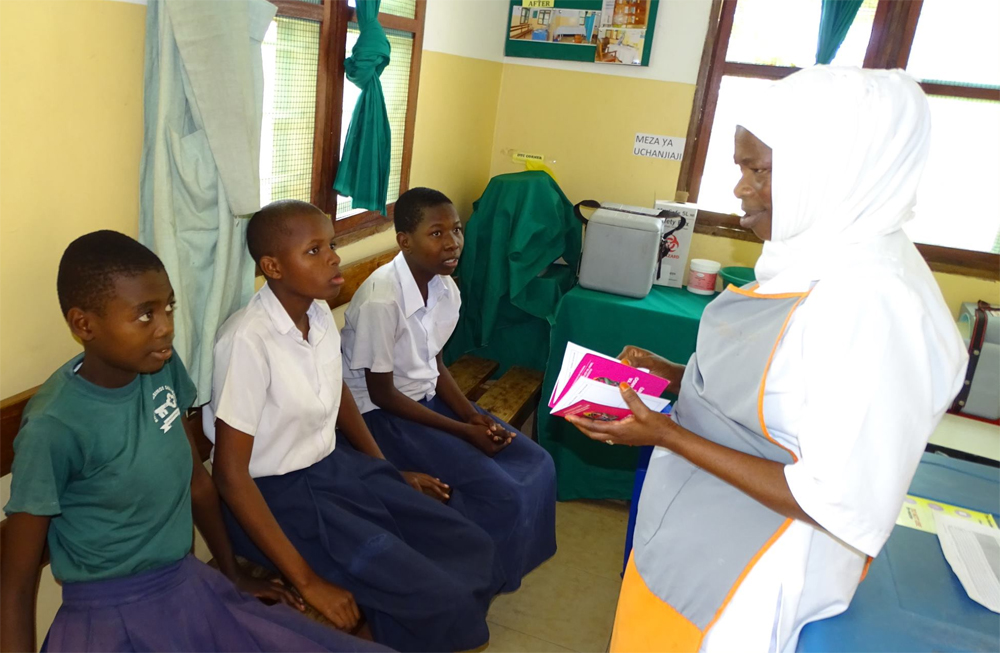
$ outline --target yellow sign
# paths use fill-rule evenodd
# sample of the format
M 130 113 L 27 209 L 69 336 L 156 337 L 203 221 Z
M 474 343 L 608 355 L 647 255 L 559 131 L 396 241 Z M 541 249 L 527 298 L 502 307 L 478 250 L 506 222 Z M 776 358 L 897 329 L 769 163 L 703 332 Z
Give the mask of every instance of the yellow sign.
M 529 8 L 554 8 L 555 0 L 522 0 L 522 6 Z
M 944 514 L 954 517 L 971 521 L 992 528 L 999 528 L 992 515 L 914 496 L 908 494 L 905 498 L 896 524 L 931 533 L 936 533 L 934 514 Z
M 516 161 L 528 162 L 529 161 L 540 162 L 544 162 L 544 155 L 540 154 L 536 154 L 523 152 L 515 152 L 513 155 L 513 160 Z

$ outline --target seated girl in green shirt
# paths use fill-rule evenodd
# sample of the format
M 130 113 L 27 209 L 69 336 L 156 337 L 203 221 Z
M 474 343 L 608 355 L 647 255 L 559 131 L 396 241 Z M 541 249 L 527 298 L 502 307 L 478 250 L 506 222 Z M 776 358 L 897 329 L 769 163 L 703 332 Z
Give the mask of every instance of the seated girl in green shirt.
M 218 498 L 183 416 L 196 398 L 195 387 L 172 348 L 175 296 L 162 263 L 150 250 L 128 237 L 110 230 L 88 234 L 71 243 L 61 259 L 57 283 L 60 305 L 73 334 L 85 350 L 56 371 L 29 402 L 15 443 L 11 497 L 5 508 L 9 521 L 2 549 L 2 651 L 35 651 L 35 590 L 46 540 L 49 548 L 53 574 L 63 585 L 63 602 L 42 648 L 55 651 L 202 650 L 383 650 L 379 647 L 313 622 L 285 605 L 266 606 L 251 595 L 281 601 L 302 611 L 302 600 L 283 586 L 240 576 L 221 517 Z M 222 574 L 192 557 L 193 522 L 198 524 Z

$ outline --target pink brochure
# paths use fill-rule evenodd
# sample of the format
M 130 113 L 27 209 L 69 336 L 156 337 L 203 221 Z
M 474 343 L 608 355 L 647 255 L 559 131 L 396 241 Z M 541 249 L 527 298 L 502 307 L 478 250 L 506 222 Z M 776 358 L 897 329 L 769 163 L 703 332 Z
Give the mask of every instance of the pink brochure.
M 561 389 L 557 389 L 549 403 L 550 408 L 556 405 L 574 385 L 580 379 L 591 379 L 617 388 L 620 383 L 624 382 L 631 386 L 637 393 L 653 397 L 659 397 L 670 382 L 665 379 L 629 366 L 617 360 L 607 358 L 590 353 L 585 354 L 566 384 Z

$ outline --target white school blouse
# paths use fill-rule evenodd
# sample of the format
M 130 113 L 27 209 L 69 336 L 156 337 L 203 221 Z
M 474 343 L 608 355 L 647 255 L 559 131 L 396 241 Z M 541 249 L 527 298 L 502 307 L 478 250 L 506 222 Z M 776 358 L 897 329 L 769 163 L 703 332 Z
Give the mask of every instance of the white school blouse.
M 869 258 L 859 256 L 839 278 L 818 281 L 809 278 L 776 280 L 757 289 L 760 294 L 812 291 L 794 312 L 775 351 L 765 385 L 763 413 L 771 437 L 795 453 L 798 461 L 785 467 L 785 477 L 795 500 L 823 529 L 795 520 L 752 568 L 703 642 L 701 651 L 794 651 L 801 630 L 807 623 L 843 613 L 854 596 L 868 556 L 877 556 L 891 532 L 928 439 L 962 384 L 968 356 L 930 270 L 910 243 L 896 238 Z M 676 455 L 658 448 L 653 456 Z
M 342 391 L 340 338 L 331 311 L 325 303 L 314 302 L 308 310 L 309 323 L 308 340 L 304 338 L 270 288 L 266 284 L 244 308 L 232 315 L 219 331 L 214 349 L 213 389 L 211 402 L 202 410 L 205 435 L 215 444 L 215 419 L 221 419 L 231 426 L 255 438 L 248 472 L 254 478 L 288 473 L 309 467 L 332 453 L 335 447 L 335 429 Z
M 433 398 L 439 373 L 436 358 L 452 334 L 458 321 L 461 302 L 460 293 L 456 283 L 450 276 L 437 275 L 429 282 L 427 305 L 401 252 L 390 262 L 379 268 L 369 276 L 354 295 L 346 312 L 343 333 L 343 376 L 361 412 L 365 413 L 378 408 L 370 399 L 365 378 L 365 368 L 377 373 L 392 372 L 395 387 L 406 396 L 416 401 Z

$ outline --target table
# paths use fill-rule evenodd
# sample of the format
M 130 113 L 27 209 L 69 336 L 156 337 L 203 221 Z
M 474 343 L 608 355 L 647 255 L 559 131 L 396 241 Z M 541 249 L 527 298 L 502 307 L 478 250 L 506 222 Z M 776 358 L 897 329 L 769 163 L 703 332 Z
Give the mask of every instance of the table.
M 970 600 L 944 558 L 936 535 L 896 526 L 883 550 L 874 561 L 847 611 L 837 617 L 810 624 L 803 629 L 797 650 L 803 653 L 845 651 L 1000 651 L 1000 616 Z M 1000 469 L 925 453 L 909 490 L 911 494 L 996 515 L 1000 514 Z
M 538 414 L 537 439 L 553 456 L 557 472 L 558 499 L 630 499 L 639 451 L 631 447 L 610 447 L 590 440 L 561 418 L 552 418 L 545 407 L 554 386 L 567 341 L 610 355 L 617 355 L 627 344 L 643 347 L 674 361 L 686 363 L 694 351 L 701 314 L 713 297 L 693 294 L 684 289 L 654 286 L 647 298 L 635 299 L 585 289 L 577 286 L 565 294 L 559 304 L 550 333 L 549 357 L 542 389 L 542 403 Z

